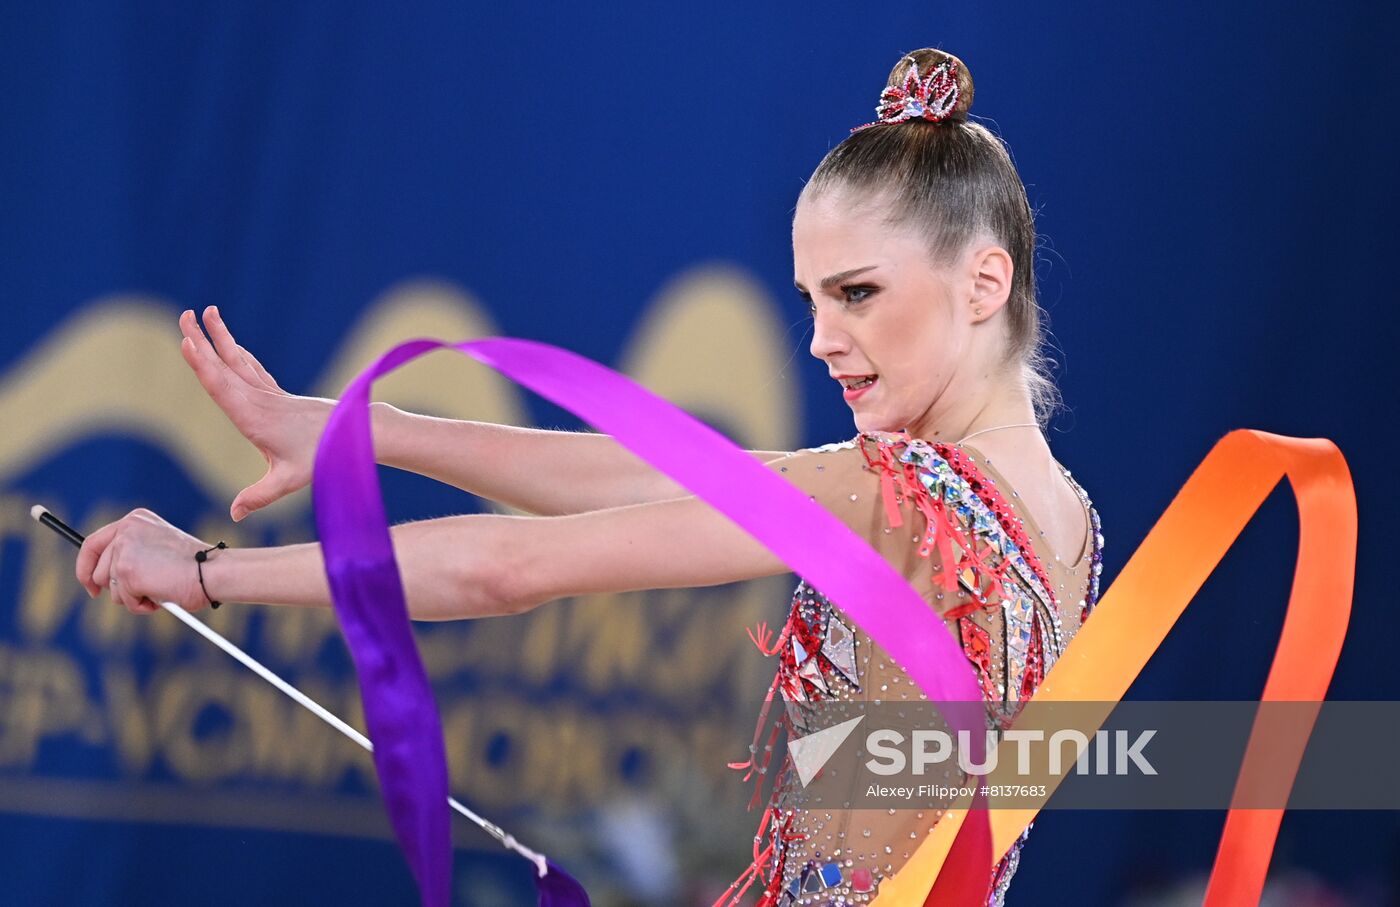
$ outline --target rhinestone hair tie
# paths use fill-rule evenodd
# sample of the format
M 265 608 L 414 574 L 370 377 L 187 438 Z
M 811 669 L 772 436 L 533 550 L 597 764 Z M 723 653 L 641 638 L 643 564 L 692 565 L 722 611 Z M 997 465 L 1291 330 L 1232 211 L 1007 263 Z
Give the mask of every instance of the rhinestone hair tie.
M 917 62 L 911 64 L 901 85 L 887 85 L 876 108 L 878 120 L 853 128 L 853 133 L 875 125 L 899 123 L 914 118 L 920 118 L 937 123 L 949 119 L 956 108 L 960 95 L 957 63 L 946 60 L 934 66 L 921 80 Z

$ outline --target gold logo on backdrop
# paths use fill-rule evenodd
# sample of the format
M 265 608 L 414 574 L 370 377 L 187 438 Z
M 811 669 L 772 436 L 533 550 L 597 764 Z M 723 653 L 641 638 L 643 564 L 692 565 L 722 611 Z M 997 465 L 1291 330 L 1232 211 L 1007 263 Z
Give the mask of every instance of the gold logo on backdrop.
M 0 382 L 0 424 L 25 427 L 0 434 L 0 475 L 5 487 L 0 529 L 21 554 L 0 562 L 0 574 L 17 592 L 11 627 L 0 636 L 0 810 L 385 836 L 368 757 L 261 681 L 168 619 L 134 617 L 105 599 L 90 601 L 72 577 L 72 548 L 34 529 L 26 510 L 37 500 L 64 512 L 64 488 L 16 486 L 18 477 L 76 444 L 113 434 L 136 439 L 164 454 L 208 498 L 208 508 L 191 531 L 237 544 L 285 544 L 315 537 L 306 489 L 237 525 L 227 520 L 227 503 L 266 466 L 205 395 L 179 356 L 175 305 L 153 298 L 112 295 L 81 309 L 8 369 Z M 787 580 L 775 578 L 718 587 L 586 597 L 518 618 L 418 626 L 420 649 L 438 692 L 455 792 L 500 815 L 521 804 L 558 810 L 598 804 L 625 789 L 653 788 L 669 799 L 679 770 L 691 787 L 712 783 L 715 796 L 694 798 L 697 811 L 727 802 L 744 830 L 743 792 L 722 769 L 743 747 L 732 729 L 766 687 L 769 668 L 746 641 L 741 627 L 782 612 Z M 663 289 L 625 342 L 618 368 L 752 449 L 792 450 L 798 437 L 800 408 L 789 341 L 774 304 L 752 279 L 727 267 L 691 270 Z M 212 625 L 330 708 L 359 722 L 357 691 L 333 617 L 326 610 L 228 608 L 204 615 Z M 386 291 L 350 328 L 309 393 L 332 397 L 375 356 L 401 340 L 425 336 L 456 340 L 500 334 L 485 307 L 454 284 L 416 280 Z M 374 397 L 419 413 L 520 425 L 529 424 L 523 391 L 495 371 L 463 356 L 442 350 L 377 383 Z M 99 753 L 109 771 L 75 778 L 43 758 L 49 746 Z M 158 488 L 149 500 L 101 500 L 90 512 L 65 514 L 88 530 L 138 505 L 162 511 Z

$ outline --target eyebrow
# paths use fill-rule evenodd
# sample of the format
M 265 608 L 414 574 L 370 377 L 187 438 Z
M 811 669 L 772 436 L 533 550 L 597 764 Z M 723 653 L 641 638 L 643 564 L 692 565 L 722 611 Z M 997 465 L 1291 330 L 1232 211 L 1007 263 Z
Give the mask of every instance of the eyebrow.
M 878 266 L 874 264 L 844 271 L 823 278 L 820 282 L 821 289 L 826 290 L 850 278 L 873 269 Z M 801 284 L 795 281 L 794 285 L 799 290 L 805 291 Z

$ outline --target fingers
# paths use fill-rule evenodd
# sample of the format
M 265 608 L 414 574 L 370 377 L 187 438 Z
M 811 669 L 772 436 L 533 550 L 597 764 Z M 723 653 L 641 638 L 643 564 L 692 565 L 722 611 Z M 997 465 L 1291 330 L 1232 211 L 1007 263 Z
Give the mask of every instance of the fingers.
M 108 583 L 113 599 L 134 613 L 149 613 L 157 609 L 158 605 L 138 592 L 128 578 L 124 577 L 120 569 L 114 566 Z M 116 555 L 112 560 L 116 561 Z
M 275 382 L 265 382 L 262 373 L 253 366 L 243 348 L 237 344 L 218 312 L 217 307 L 209 306 L 204 311 L 204 325 L 218 357 L 241 378 L 256 387 L 263 387 L 268 390 L 275 388 Z
M 99 590 L 110 586 L 112 577 L 112 561 L 117 546 L 115 542 L 106 547 L 99 558 L 92 575 L 92 585 Z
M 181 341 L 181 353 L 206 392 L 217 404 L 228 398 L 228 386 L 226 380 L 198 349 L 196 343 L 187 336 Z
M 217 359 L 217 353 L 209 342 L 195 315 L 194 310 L 185 310 L 180 317 L 179 322 L 182 334 L 192 342 L 197 350 L 202 356 L 210 357 Z
M 180 324 L 182 333 L 190 342 L 199 356 L 200 361 L 211 367 L 207 370 L 212 374 L 228 376 L 231 371 L 200 326 L 192 310 L 187 310 L 181 315 Z
M 128 590 L 128 584 L 121 583 L 121 577 L 118 576 L 115 571 L 109 571 L 109 577 L 106 584 L 114 601 L 130 609 L 131 605 Z
M 100 593 L 105 582 L 105 575 L 102 584 L 94 581 L 94 571 L 103 553 L 109 546 L 117 531 L 118 523 L 112 521 L 87 537 L 80 549 L 75 566 L 75 574 L 77 579 L 87 590 L 92 597 L 96 597 Z
M 150 613 L 158 609 L 159 605 L 148 598 L 126 589 L 126 584 L 118 580 L 117 585 L 111 587 L 117 600 L 132 613 L 143 614 Z
M 187 311 L 180 319 L 183 336 L 181 351 L 183 356 L 208 394 L 223 408 L 232 401 L 235 383 L 241 380 L 221 359 L 195 321 L 192 311 Z
M 266 370 L 253 354 L 239 344 L 238 349 L 244 356 L 255 371 L 271 389 L 284 393 L 285 392 Z
M 87 537 L 81 546 L 75 566 L 75 576 L 93 598 L 98 597 L 105 588 L 114 600 L 134 613 L 143 614 L 159 610 L 159 603 L 145 595 L 142 588 L 143 580 L 129 575 L 122 568 L 122 550 L 130 545 L 130 535 L 121 531 L 123 527 L 139 532 L 143 529 L 149 533 L 153 524 L 162 524 L 173 530 L 155 514 L 143 508 L 137 508 L 118 520 L 105 525 Z
M 236 522 L 241 521 L 247 514 L 267 506 L 284 496 L 287 492 L 285 482 L 274 474 L 274 470 L 270 468 L 260 480 L 242 490 L 235 498 L 231 505 L 230 516 Z

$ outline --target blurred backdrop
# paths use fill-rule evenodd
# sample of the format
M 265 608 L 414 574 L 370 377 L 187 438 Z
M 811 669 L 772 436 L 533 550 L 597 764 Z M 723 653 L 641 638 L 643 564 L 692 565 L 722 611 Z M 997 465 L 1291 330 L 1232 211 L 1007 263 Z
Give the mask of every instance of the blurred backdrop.
M 1234 427 L 1335 440 L 1349 461 L 1362 502 L 1356 609 L 1332 698 L 1394 699 L 1394 589 L 1384 564 L 1386 512 L 1396 504 L 1395 337 L 1385 265 L 1396 241 L 1394 14 L 1391 4 L 850 4 L 87 3 L 7 4 L 0 16 L 0 786 L 0 900 L 31 905 L 413 903 L 413 883 L 387 832 L 367 756 L 168 618 L 138 619 L 75 585 L 72 550 L 27 519 L 38 501 L 87 531 L 141 505 L 202 536 L 245 546 L 313 538 L 306 492 L 234 526 L 227 505 L 263 464 L 206 399 L 178 354 L 177 312 L 212 304 L 288 390 L 335 396 L 351 374 L 399 338 L 510 335 L 559 344 L 624 371 L 753 448 L 789 449 L 849 438 L 854 426 L 824 367 L 809 356 L 806 310 L 792 289 L 789 217 L 802 182 L 827 149 L 870 116 L 887 71 L 904 50 L 935 44 L 963 57 L 976 79 L 975 115 L 1007 139 L 1039 215 L 1041 285 L 1068 409 L 1054 421 L 1051 443 L 1093 496 L 1104 520 L 1109 584 L 1211 444 Z M 545 607 L 524 618 L 418 628 L 445 721 L 454 792 L 575 871 L 602 905 L 708 904 L 748 861 L 757 814 L 727 760 L 740 759 L 772 667 L 744 636 L 744 625 L 782 619 L 792 577 L 722 587 L 591 598 Z M 1298 533 L 1291 493 L 1279 487 L 1132 690 L 1134 699 L 1257 698 L 1285 605 Z M 1046 812 L 1027 846 L 1010 903 L 1175 904 L 1198 898 L 1223 813 Z M 1284 817 L 1269 893 L 1273 904 L 1394 904 L 1400 824 L 1393 812 L 1297 812 Z M 330 616 L 229 606 L 210 622 L 336 711 L 357 714 L 355 682 Z M 380 397 L 426 413 L 545 427 L 585 427 L 466 358 L 438 353 L 380 385 Z M 486 907 L 529 902 L 528 866 L 459 822 L 455 902 Z M 456 490 L 385 470 L 389 514 L 398 521 L 490 507 Z

